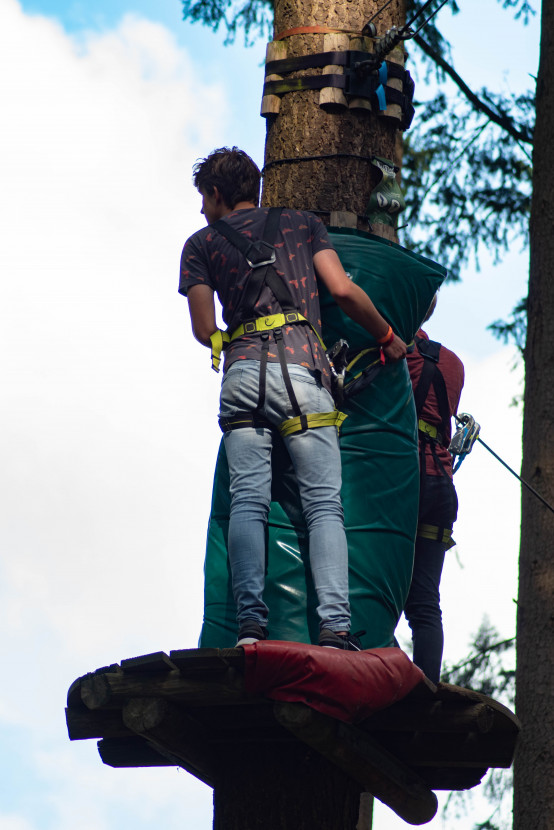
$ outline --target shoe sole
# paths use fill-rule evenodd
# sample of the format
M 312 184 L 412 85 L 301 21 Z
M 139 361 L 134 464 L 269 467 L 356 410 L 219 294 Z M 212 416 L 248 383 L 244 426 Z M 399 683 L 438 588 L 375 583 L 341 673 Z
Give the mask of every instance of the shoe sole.
M 261 641 L 260 638 L 254 637 L 245 637 L 240 639 L 239 639 L 235 647 L 238 647 L 243 645 L 252 644 Z

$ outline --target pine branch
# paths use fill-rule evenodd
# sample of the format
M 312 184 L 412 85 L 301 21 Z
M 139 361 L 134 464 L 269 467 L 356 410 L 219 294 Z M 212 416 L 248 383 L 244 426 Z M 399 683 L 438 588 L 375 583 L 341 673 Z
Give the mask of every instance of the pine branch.
M 499 112 L 492 109 L 474 93 L 447 61 L 419 35 L 415 35 L 414 40 L 424 53 L 440 67 L 454 82 L 476 110 L 485 114 L 490 120 L 498 125 L 516 141 L 532 145 L 533 139 L 532 129 L 517 126 L 513 119 L 505 112 Z

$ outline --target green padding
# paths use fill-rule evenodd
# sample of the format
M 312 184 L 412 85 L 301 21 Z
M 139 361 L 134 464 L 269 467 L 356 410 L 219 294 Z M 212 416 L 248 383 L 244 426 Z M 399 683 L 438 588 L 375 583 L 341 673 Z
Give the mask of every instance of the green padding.
M 391 646 L 394 641 L 394 631 L 409 589 L 416 527 L 419 483 L 416 422 L 411 385 L 404 362 L 383 367 L 370 387 L 348 402 L 344 409 L 349 415 L 342 428 L 343 498 L 350 564 L 350 593 L 353 630 L 365 629 L 367 634 L 361 639 L 365 648 Z M 264 598 L 270 609 L 270 638 L 317 643 L 318 621 L 315 611 L 316 603 L 308 561 L 306 538 L 296 487 L 282 444 L 274 448 L 273 469 L 274 490 L 268 529 L 268 566 Z M 394 328 L 406 341 L 411 341 L 445 273 L 439 266 L 378 238 L 348 229 L 334 229 L 331 238 L 348 273 L 367 291 Z M 226 547 L 229 507 L 227 463 L 222 445 L 216 468 L 205 564 L 205 616 L 200 641 L 201 647 L 226 647 L 234 645 L 236 634 L 235 608 L 231 592 Z M 354 347 L 363 348 L 374 344 L 364 330 L 345 317 L 327 295 L 322 297 L 324 340 L 328 345 L 342 336 Z

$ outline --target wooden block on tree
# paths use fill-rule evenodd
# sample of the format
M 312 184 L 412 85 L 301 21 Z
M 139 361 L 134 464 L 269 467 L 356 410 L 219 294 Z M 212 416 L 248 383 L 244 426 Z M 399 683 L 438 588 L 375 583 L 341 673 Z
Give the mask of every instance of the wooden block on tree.
M 405 60 L 405 55 L 403 46 L 401 45 L 395 48 L 387 57 L 388 61 L 404 66 Z M 402 108 L 397 104 L 389 104 L 386 109 L 381 115 L 385 117 L 393 118 L 400 121 L 402 118 Z M 392 78 L 388 80 L 386 85 L 402 92 L 403 86 L 403 81 L 400 79 Z
M 356 51 L 365 51 L 370 53 L 374 50 L 373 39 L 367 37 L 351 37 L 349 49 Z M 370 100 L 366 98 L 351 98 L 348 102 L 349 109 L 358 110 L 372 111 L 372 106 Z
M 260 115 L 266 117 L 278 114 L 280 109 L 281 96 L 277 95 L 264 95 L 262 98 Z M 271 61 L 283 59 L 287 57 L 287 46 L 285 42 L 281 41 L 270 41 L 266 48 L 266 64 Z M 265 81 L 275 81 L 282 80 L 282 76 L 276 74 L 272 74 L 265 77 Z
M 338 111 L 346 109 L 348 106 L 347 98 L 342 90 L 334 87 L 326 87 L 320 90 L 319 101 L 319 105 L 324 109 L 330 111 Z M 348 34 L 326 34 L 324 37 L 323 51 L 348 51 L 350 40 Z M 333 65 L 323 67 L 322 74 L 344 74 L 344 68 Z
M 358 218 L 356 213 L 345 211 L 331 211 L 330 216 L 330 225 L 333 227 L 340 227 L 357 228 L 357 224 Z

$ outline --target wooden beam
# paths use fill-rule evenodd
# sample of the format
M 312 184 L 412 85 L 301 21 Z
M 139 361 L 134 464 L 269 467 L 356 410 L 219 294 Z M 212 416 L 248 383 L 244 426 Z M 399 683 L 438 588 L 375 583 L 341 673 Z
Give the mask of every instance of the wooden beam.
M 161 754 L 167 757 L 176 759 L 178 764 L 204 782 L 213 787 L 215 778 L 216 759 L 210 749 L 208 736 L 200 723 L 173 703 L 165 699 L 150 698 L 134 698 L 128 701 L 122 712 L 123 723 L 128 729 L 146 739 Z
M 89 710 L 84 707 L 80 707 L 76 709 L 70 708 L 65 709 L 69 740 L 82 740 L 107 736 L 112 737 L 124 737 L 132 734 L 123 723 L 120 709 L 102 710 Z
M 144 739 L 138 736 L 126 738 L 105 738 L 97 743 L 99 754 L 103 763 L 114 768 L 134 768 L 168 766 L 179 766 L 178 761 L 173 761 L 163 756 Z
M 511 766 L 515 745 L 514 737 L 509 731 L 491 732 L 482 735 L 476 732 L 465 733 L 432 733 L 426 732 L 406 734 L 396 732 L 375 731 L 371 734 L 375 739 L 402 762 L 415 767 L 431 766 L 438 767 L 498 767 L 507 768 Z
M 109 707 L 116 708 L 132 697 L 164 697 L 193 705 L 222 705 L 247 703 L 251 699 L 246 694 L 243 676 L 233 668 L 228 668 L 222 676 L 205 680 L 183 677 L 177 669 L 163 674 L 130 674 L 119 672 L 88 675 L 81 679 L 81 700 L 90 709 Z
M 491 706 L 485 703 L 470 703 L 464 708 L 451 706 L 441 701 L 430 702 L 422 700 L 401 702 L 376 713 L 364 721 L 362 727 L 365 731 L 384 730 L 395 732 L 413 731 L 466 733 L 470 731 L 475 731 L 484 734 L 492 730 L 495 719 L 495 713 Z
M 316 712 L 303 704 L 295 703 L 275 703 L 274 708 L 275 717 L 299 739 L 312 747 L 338 766 L 407 822 L 413 824 L 422 824 L 431 820 L 437 812 L 437 800 L 435 795 L 419 777 L 371 739 L 368 735 L 357 728 Z

